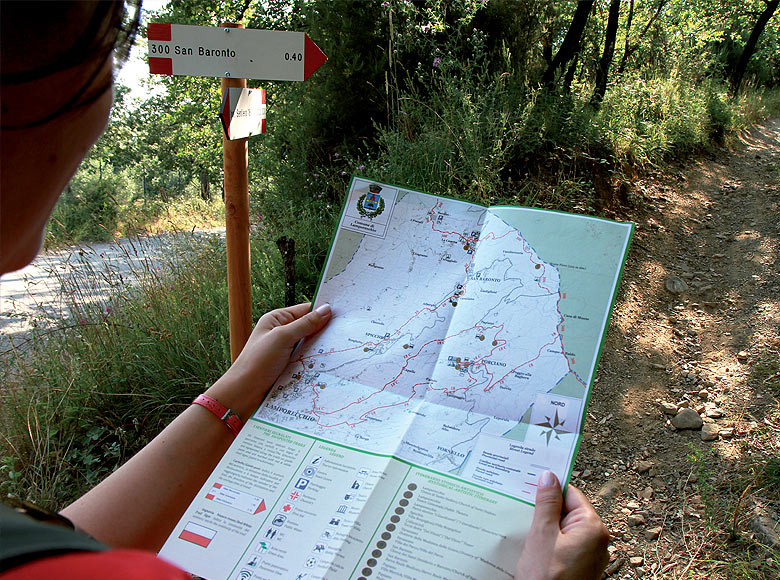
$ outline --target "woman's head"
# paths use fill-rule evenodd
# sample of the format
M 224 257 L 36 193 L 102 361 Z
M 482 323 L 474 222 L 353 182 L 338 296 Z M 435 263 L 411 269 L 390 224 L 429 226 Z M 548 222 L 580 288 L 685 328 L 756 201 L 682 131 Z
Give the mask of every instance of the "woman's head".
M 0 113 L 0 148 L 2 168 L 0 175 L 0 273 L 20 268 L 30 262 L 38 250 L 46 222 L 57 199 L 89 149 L 105 128 L 111 104 L 113 80 L 113 51 L 117 42 L 127 42 L 133 37 L 138 7 L 127 29 L 124 3 L 111 1 L 30 3 L 3 0 L 0 4 L 0 40 L 2 47 Z

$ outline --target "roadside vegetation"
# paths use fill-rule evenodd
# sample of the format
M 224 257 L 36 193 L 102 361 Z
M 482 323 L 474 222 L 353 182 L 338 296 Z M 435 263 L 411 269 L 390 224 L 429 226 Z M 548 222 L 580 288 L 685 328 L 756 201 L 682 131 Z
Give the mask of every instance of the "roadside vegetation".
M 550 2 L 543 0 L 386 1 L 272 0 L 261 2 L 192 0 L 168 8 L 149 20 L 214 26 L 223 21 L 241 21 L 246 27 L 306 31 L 330 58 L 306 83 L 248 83 L 268 90 L 268 134 L 249 140 L 254 315 L 283 305 L 284 273 L 275 240 L 284 235 L 295 240 L 298 300 L 311 299 L 351 175 L 357 175 L 486 204 L 510 203 L 622 218 L 642 201 L 632 187 L 639 177 L 704 150 L 716 153 L 751 124 L 780 113 L 780 16 L 768 18 L 751 49 L 750 42 L 763 13 L 777 3 L 763 0 L 615 0 Z M 72 500 L 134 453 L 226 368 L 229 360 L 224 247 L 217 237 L 180 243 L 161 266 L 140 265 L 136 284 L 114 279 L 109 300 L 86 300 L 94 276 L 111 279 L 111 273 L 83 271 L 63 292 L 63 301 L 71 315 L 65 320 L 43 322 L 20 344 L 2 354 L 0 491 L 56 508 Z M 215 117 L 221 98 L 218 80 L 189 77 L 162 77 L 149 80 L 165 89 L 140 103 L 128 103 L 126 88 L 118 87 L 109 129 L 82 166 L 56 208 L 45 240 L 50 247 L 127 235 L 223 225 L 221 127 Z M 777 484 L 780 468 L 775 461 L 750 473 L 762 485 Z M 777 359 L 767 356 L 762 368 L 772 385 L 777 383 Z M 692 461 L 706 475 L 706 457 L 692 453 Z

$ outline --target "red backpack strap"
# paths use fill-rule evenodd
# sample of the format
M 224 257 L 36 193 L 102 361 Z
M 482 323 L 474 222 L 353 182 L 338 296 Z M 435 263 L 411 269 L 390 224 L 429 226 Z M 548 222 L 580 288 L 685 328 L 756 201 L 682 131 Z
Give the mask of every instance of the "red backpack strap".
M 3 580 L 78 580 L 97 578 L 109 578 L 113 580 L 193 580 L 189 574 L 158 558 L 153 553 L 136 550 L 111 550 L 99 552 L 75 552 L 36 560 L 14 568 L 3 575 Z

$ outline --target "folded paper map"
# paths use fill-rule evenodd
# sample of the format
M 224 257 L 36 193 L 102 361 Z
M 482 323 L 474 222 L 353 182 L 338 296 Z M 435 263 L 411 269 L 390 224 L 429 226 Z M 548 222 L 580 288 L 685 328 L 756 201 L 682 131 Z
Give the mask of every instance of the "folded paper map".
M 531 518 L 538 474 L 550 469 L 567 483 L 574 462 L 591 387 L 634 225 L 587 216 L 512 206 L 486 207 L 353 177 L 314 304 L 331 303 L 334 317 L 322 333 L 303 343 L 273 389 L 227 453 L 160 553 L 204 578 L 372 579 L 377 578 L 511 578 Z M 236 505 L 210 500 L 216 481 L 228 487 Z M 217 531 L 207 542 L 188 540 L 193 524 Z M 254 514 L 245 506 L 262 504 L 269 508 Z

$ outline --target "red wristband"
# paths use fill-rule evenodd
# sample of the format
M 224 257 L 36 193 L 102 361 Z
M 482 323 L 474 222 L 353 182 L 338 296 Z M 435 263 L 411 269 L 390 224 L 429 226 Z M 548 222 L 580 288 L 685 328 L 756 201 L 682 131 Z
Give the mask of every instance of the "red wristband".
M 200 394 L 192 403 L 202 406 L 210 411 L 224 422 L 226 426 L 234 435 L 238 435 L 243 425 L 241 419 L 235 412 L 221 404 L 214 399 L 204 394 Z

